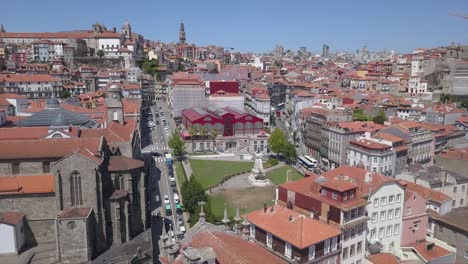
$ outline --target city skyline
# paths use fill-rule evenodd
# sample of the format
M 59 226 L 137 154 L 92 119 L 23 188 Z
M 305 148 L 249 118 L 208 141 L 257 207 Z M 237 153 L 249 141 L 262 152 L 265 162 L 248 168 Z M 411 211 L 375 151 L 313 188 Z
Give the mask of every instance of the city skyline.
M 461 1 L 435 1 L 415 2 L 394 1 L 392 5 L 388 6 L 370 1 L 362 1 L 350 3 L 335 1 L 324 3 L 318 6 L 314 3 L 296 1 L 287 7 L 279 5 L 277 1 L 254 3 L 242 1 L 230 6 L 223 6 L 217 2 L 208 1 L 201 5 L 189 2 L 177 8 L 169 3 L 145 3 L 137 0 L 133 6 L 141 4 L 145 7 L 137 12 L 128 12 L 127 3 L 120 1 L 110 3 L 106 1 L 95 3 L 91 1 L 82 1 L 78 3 L 70 3 L 66 8 L 61 6 L 61 2 L 53 0 L 46 6 L 34 2 L 28 3 L 28 7 L 22 9 L 22 15 L 27 16 L 29 20 L 19 20 L 16 12 L 5 13 L 0 22 L 8 32 L 24 32 L 63 31 L 90 28 L 96 21 L 110 28 L 115 27 L 120 28 L 126 20 L 130 22 L 134 32 L 144 35 L 146 39 L 177 43 L 179 23 L 184 21 L 187 38 L 187 42 L 199 45 L 220 45 L 231 50 L 245 52 L 270 52 L 278 43 L 286 49 L 297 50 L 303 45 L 311 51 L 319 52 L 324 43 L 329 44 L 331 52 L 340 51 L 353 52 L 365 45 L 371 50 L 394 50 L 400 53 L 411 52 L 414 48 L 443 46 L 452 43 L 468 43 L 468 22 L 462 18 L 448 15 L 452 13 L 466 14 L 468 9 Z M 13 2 L 3 3 L 4 8 L 11 10 L 21 9 L 23 4 Z M 54 15 L 48 16 L 46 12 L 50 12 Z M 32 24 L 27 21 L 39 21 Z

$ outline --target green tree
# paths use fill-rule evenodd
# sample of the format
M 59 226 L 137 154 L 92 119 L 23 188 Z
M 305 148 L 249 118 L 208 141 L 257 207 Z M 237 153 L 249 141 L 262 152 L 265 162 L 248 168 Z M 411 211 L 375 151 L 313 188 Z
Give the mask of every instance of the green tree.
M 157 68 L 159 65 L 159 64 L 158 60 L 154 59 L 150 59 L 152 60 L 147 60 L 143 62 L 143 66 L 142 68 L 144 73 L 147 74 L 152 75 L 150 76 L 155 76 Z
M 175 130 L 170 137 L 169 140 L 168 144 L 170 148 L 172 148 L 174 156 L 179 157 L 179 158 L 184 154 L 186 146 L 185 147 L 185 142 L 180 135 L 180 131 L 179 130 Z
M 183 199 L 184 203 L 184 207 L 186 211 L 192 214 L 196 212 L 197 212 L 197 208 L 199 207 L 198 203 L 201 201 L 207 202 L 207 196 L 202 186 L 196 179 L 193 174 L 190 178 L 190 181 L 185 181 L 182 186 L 181 188 L 181 192 Z
M 60 98 L 62 99 L 66 99 L 70 97 L 71 95 L 72 94 L 68 91 L 64 91 L 63 93 L 62 91 Z
M 104 51 L 100 49 L 100 50 L 97 51 L 96 55 L 101 58 L 105 55 Z
M 216 138 L 218 134 L 218 130 L 216 128 L 212 128 L 210 131 L 210 135 L 213 141 L 213 151 L 216 151 L 216 147 L 215 146 L 216 142 Z
M 353 121 L 368 121 L 368 118 L 364 113 L 363 109 L 357 109 L 353 111 L 353 116 L 352 114 Z
M 200 130 L 200 137 L 201 135 L 202 139 L 206 139 L 207 138 L 209 134 L 208 130 L 204 127 L 201 127 Z
M 297 152 L 294 144 L 290 143 L 288 143 L 284 145 L 282 152 L 287 162 L 290 163 L 297 159 Z
M 286 143 L 285 133 L 278 128 L 276 128 L 271 134 L 269 139 L 268 140 L 268 144 L 270 145 L 270 149 L 275 153 L 281 153 Z
M 377 124 L 384 124 L 385 121 L 387 121 L 387 118 L 384 111 L 382 110 L 380 110 L 379 114 L 372 119 L 373 122 Z

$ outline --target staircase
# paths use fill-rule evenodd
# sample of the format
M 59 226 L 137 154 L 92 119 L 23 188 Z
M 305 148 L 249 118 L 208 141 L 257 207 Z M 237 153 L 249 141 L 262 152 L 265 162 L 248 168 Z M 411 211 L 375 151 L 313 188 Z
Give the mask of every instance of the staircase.
M 56 244 L 52 242 L 53 243 L 44 243 L 40 244 L 35 248 L 34 249 L 34 254 L 30 262 L 30 264 L 50 264 L 59 263 L 56 258 L 57 257 Z

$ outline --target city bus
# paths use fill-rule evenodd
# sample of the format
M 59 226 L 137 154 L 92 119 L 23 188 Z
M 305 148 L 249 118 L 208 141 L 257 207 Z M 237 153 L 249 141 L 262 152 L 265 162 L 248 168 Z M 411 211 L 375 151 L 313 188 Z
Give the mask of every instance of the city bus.
M 304 155 L 304 158 L 311 162 L 314 166 L 315 168 L 318 167 L 319 163 L 317 160 L 311 157 L 306 155 L 305 157 Z
M 310 157 L 307 158 L 307 156 L 299 156 L 298 159 L 301 165 L 306 169 L 310 171 L 311 171 L 318 166 L 318 163 L 315 159 L 315 163 L 311 160 L 309 159 Z

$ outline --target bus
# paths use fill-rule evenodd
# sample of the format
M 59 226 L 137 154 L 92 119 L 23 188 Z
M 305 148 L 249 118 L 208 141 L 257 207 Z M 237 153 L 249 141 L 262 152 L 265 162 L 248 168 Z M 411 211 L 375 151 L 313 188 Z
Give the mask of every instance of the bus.
M 318 166 L 318 162 L 314 159 L 308 156 L 300 156 L 298 159 L 301 165 L 306 169 L 310 171 L 312 171 Z
M 311 157 L 306 155 L 305 157 L 304 155 L 304 158 L 311 162 L 312 162 L 312 164 L 316 167 L 318 167 L 319 163 L 317 160 Z
M 171 154 L 170 153 L 166 153 L 165 156 L 166 163 L 168 167 L 171 167 L 173 164 L 173 159 Z

